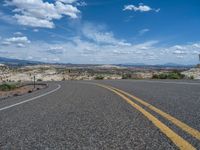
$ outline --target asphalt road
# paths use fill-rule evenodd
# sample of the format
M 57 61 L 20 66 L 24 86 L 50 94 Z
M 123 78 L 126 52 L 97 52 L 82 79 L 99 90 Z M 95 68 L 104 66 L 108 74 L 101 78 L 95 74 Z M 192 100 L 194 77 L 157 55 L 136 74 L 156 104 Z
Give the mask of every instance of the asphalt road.
M 130 149 L 142 150 L 145 149 L 158 149 L 162 150 L 167 149 L 200 149 L 200 82 L 196 81 L 191 82 L 187 81 L 152 81 L 130 80 L 119 80 L 117 81 L 75 81 L 55 82 L 49 83 L 49 88 L 21 96 L 15 97 L 0 101 L 0 149 L 69 149 L 123 149 L 121 150 Z M 129 92 L 129 96 L 121 92 Z M 119 89 L 124 91 L 117 91 Z

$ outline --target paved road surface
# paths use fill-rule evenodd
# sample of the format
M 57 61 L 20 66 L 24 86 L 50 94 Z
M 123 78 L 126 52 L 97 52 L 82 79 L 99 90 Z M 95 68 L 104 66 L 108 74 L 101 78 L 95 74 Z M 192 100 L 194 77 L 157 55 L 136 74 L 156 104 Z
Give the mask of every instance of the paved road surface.
M 200 149 L 200 83 L 196 81 L 195 82 L 183 81 L 146 81 L 124 80 L 116 81 L 77 81 L 53 82 L 49 84 L 49 88 L 29 94 L 0 101 L 0 149 L 78 149 L 137 149 L 161 149 Z M 117 91 L 119 89 L 124 91 Z M 132 95 L 125 95 L 128 93 Z

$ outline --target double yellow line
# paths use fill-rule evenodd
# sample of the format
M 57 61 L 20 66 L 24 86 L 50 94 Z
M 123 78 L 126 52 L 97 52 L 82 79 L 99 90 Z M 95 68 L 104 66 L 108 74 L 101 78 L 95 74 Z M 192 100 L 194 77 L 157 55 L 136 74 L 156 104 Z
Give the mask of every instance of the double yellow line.
M 199 140 L 200 140 L 200 133 L 198 130 L 194 129 L 186 124 L 177 119 L 170 115 L 155 107 L 141 99 L 137 97 L 119 89 L 101 84 L 95 83 L 97 85 L 104 88 L 109 90 L 113 92 L 119 96 L 129 104 L 140 112 L 150 120 L 156 127 L 160 129 L 160 131 L 168 137 L 179 149 L 184 150 L 195 150 L 196 148 L 192 146 L 189 142 L 184 139 L 163 123 L 150 113 L 137 104 L 132 101 L 134 100 L 138 102 L 142 105 L 149 108 L 151 110 L 155 112 L 166 119 L 173 123 L 187 133 Z M 129 98 L 129 97 L 133 99 L 132 100 L 130 99 Z

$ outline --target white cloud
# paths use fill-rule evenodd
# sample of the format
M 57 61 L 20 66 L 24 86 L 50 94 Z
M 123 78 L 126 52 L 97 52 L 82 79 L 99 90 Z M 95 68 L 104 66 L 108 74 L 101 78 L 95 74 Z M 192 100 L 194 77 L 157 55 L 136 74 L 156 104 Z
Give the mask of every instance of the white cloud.
M 154 9 L 155 12 L 160 12 L 161 9 L 159 7 L 158 9 Z
M 141 36 L 150 31 L 150 30 L 146 28 L 147 29 L 143 29 L 139 31 L 139 35 Z
M 125 5 L 123 11 L 133 11 L 137 12 L 136 11 L 142 12 L 146 12 L 153 11 L 158 12 L 161 10 L 159 9 L 154 9 L 147 5 L 141 4 L 139 6 L 131 5 Z
M 78 3 L 77 1 L 76 6 L 83 6 L 81 7 L 87 6 L 87 3 L 83 1 L 79 2 Z
M 58 1 L 69 4 L 76 2 L 78 1 L 76 0 L 56 0 Z
M 83 27 L 82 32 L 85 37 L 95 42 L 102 44 L 108 44 L 119 45 L 130 46 L 130 43 L 123 41 L 125 40 L 120 40 L 114 37 L 114 34 L 112 32 L 104 31 L 106 30 L 101 27 L 98 27 L 98 25 L 96 26 L 93 24 L 85 24 Z
M 198 51 L 196 50 L 191 52 L 193 53 L 191 54 L 195 55 L 199 55 L 200 54 L 200 50 Z
M 12 6 L 17 7 L 12 11 L 15 13 L 14 17 L 17 21 L 19 24 L 32 27 L 36 27 L 53 28 L 55 27 L 53 20 L 57 19 L 61 19 L 63 16 L 67 16 L 73 19 L 79 18 L 78 17 L 78 15 L 80 12 L 77 7 L 72 4 L 76 1 L 74 0 L 58 0 L 53 3 L 47 2 L 42 1 L 44 0 L 6 0 L 6 6 Z
M 18 15 L 16 14 L 14 17 L 16 18 L 19 24 L 32 27 L 39 27 L 50 28 L 54 28 L 55 24 L 54 26 L 54 23 L 48 20 L 40 19 L 32 16 Z
M 50 46 L 48 50 L 44 51 L 51 54 L 60 55 L 58 54 L 63 54 L 63 53 L 65 50 L 65 48 L 61 46 L 57 45 L 52 45 L 54 46 Z
M 153 40 L 152 41 L 144 42 L 143 43 L 134 45 L 134 48 L 140 50 L 145 50 L 152 49 L 152 48 L 155 44 L 159 43 L 159 41 Z
M 61 50 L 61 52 L 64 48 L 62 46 L 56 45 L 58 46 L 52 46 L 48 49 L 53 50 Z
M 123 8 L 124 11 L 128 10 L 132 11 L 131 10 L 137 11 L 146 12 L 152 10 L 151 7 L 150 7 L 146 5 L 139 6 L 137 7 L 134 5 L 128 5 L 124 6 L 124 10 Z
M 37 29 L 33 29 L 33 32 L 39 32 L 39 30 Z
M 0 12 L 0 20 L 4 20 L 3 21 L 8 23 L 10 24 L 14 24 L 17 22 L 15 21 L 14 20 L 12 17 L 12 16 L 6 14 L 1 11 Z
M 82 26 L 80 35 L 76 37 L 69 37 L 66 42 L 62 42 L 57 39 L 51 43 L 39 41 L 30 41 L 26 36 L 17 34 L 13 37 L 5 39 L 3 37 L 0 47 L 0 53 L 6 57 L 10 57 L 11 56 L 22 59 L 27 59 L 30 55 L 32 60 L 45 61 L 51 62 L 51 61 L 71 63 L 126 63 L 128 62 L 137 63 L 158 64 L 171 62 L 183 64 L 193 64 L 198 61 L 198 55 L 200 51 L 200 42 L 193 43 L 168 46 L 164 46 L 156 40 L 152 40 L 139 43 L 132 43 L 128 41 L 118 38 L 110 31 L 105 26 L 88 23 Z M 5 49 L 7 51 L 5 54 Z
M 24 48 L 26 46 L 22 43 L 18 43 L 17 46 L 18 47 L 20 48 Z
M 183 64 L 193 64 L 197 63 L 198 59 L 196 58 L 198 58 L 198 54 L 200 54 L 200 47 L 195 47 L 199 45 L 199 42 L 195 43 L 191 43 L 183 45 L 175 45 L 170 47 L 166 47 L 164 51 L 163 52 L 164 59 L 168 58 L 170 60 L 174 59 L 175 64 L 176 63 L 179 62 Z
M 176 50 L 172 53 L 175 54 L 182 54 L 180 55 L 188 54 L 184 51 L 178 50 Z
M 23 33 L 19 32 L 15 32 L 14 35 L 19 36 L 23 36 Z
M 176 57 L 181 59 L 185 57 L 182 55 L 177 55 Z
M 191 45 L 195 48 L 200 48 L 200 44 L 195 43 L 196 44 Z
M 73 0 L 56 0 L 65 4 L 74 4 L 76 6 L 87 6 L 87 3 L 85 1 Z
M 56 4 L 57 11 L 60 15 L 61 14 L 69 16 L 74 19 L 78 17 L 77 14 L 81 12 L 75 7 L 71 5 L 62 3 L 57 1 Z
M 9 49 L 12 49 L 12 51 L 8 51 L 9 53 L 2 54 L 5 56 L 11 56 L 22 59 L 27 59 L 27 56 L 33 56 L 32 60 L 45 61 L 49 62 L 56 61 L 56 62 L 85 63 L 131 63 L 129 62 L 136 63 L 160 64 L 171 62 L 175 63 L 186 64 L 193 64 L 198 61 L 198 52 L 200 52 L 200 48 L 195 48 L 194 50 L 193 44 L 200 44 L 200 43 L 195 43 L 184 45 L 178 45 L 186 50 L 179 50 L 175 49 L 176 45 L 174 46 L 168 46 L 160 47 L 158 46 L 159 42 L 157 41 L 149 41 L 141 43 L 136 44 L 132 44 L 128 46 L 126 45 L 100 44 L 98 42 L 94 42 L 89 40 L 84 40 L 80 37 L 73 37 L 71 41 L 54 44 L 51 44 L 43 42 L 36 41 L 32 41 L 26 49 L 23 49 L 18 46 L 14 45 L 10 45 Z M 6 48 L 3 44 L 0 48 L 0 53 L 5 51 L 2 51 Z
M 2 45 L 11 46 L 9 45 L 14 45 L 18 47 L 25 47 L 26 44 L 30 44 L 32 42 L 25 36 L 22 36 L 18 37 L 14 37 L 8 38 L 3 40 Z
M 173 48 L 177 50 L 185 50 L 186 48 L 184 46 L 176 45 L 171 48 Z

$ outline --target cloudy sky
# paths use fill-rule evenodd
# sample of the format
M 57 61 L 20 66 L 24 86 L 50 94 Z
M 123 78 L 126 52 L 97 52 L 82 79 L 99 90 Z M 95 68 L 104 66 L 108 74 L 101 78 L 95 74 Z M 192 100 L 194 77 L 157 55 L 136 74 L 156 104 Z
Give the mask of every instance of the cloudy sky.
M 110 64 L 123 63 L 135 63 L 158 64 L 170 63 L 187 64 L 194 64 L 198 63 L 198 55 L 200 52 L 200 0 L 107 0 L 2 0 L 0 7 L 0 57 L 4 57 L 49 62 L 80 63 Z

